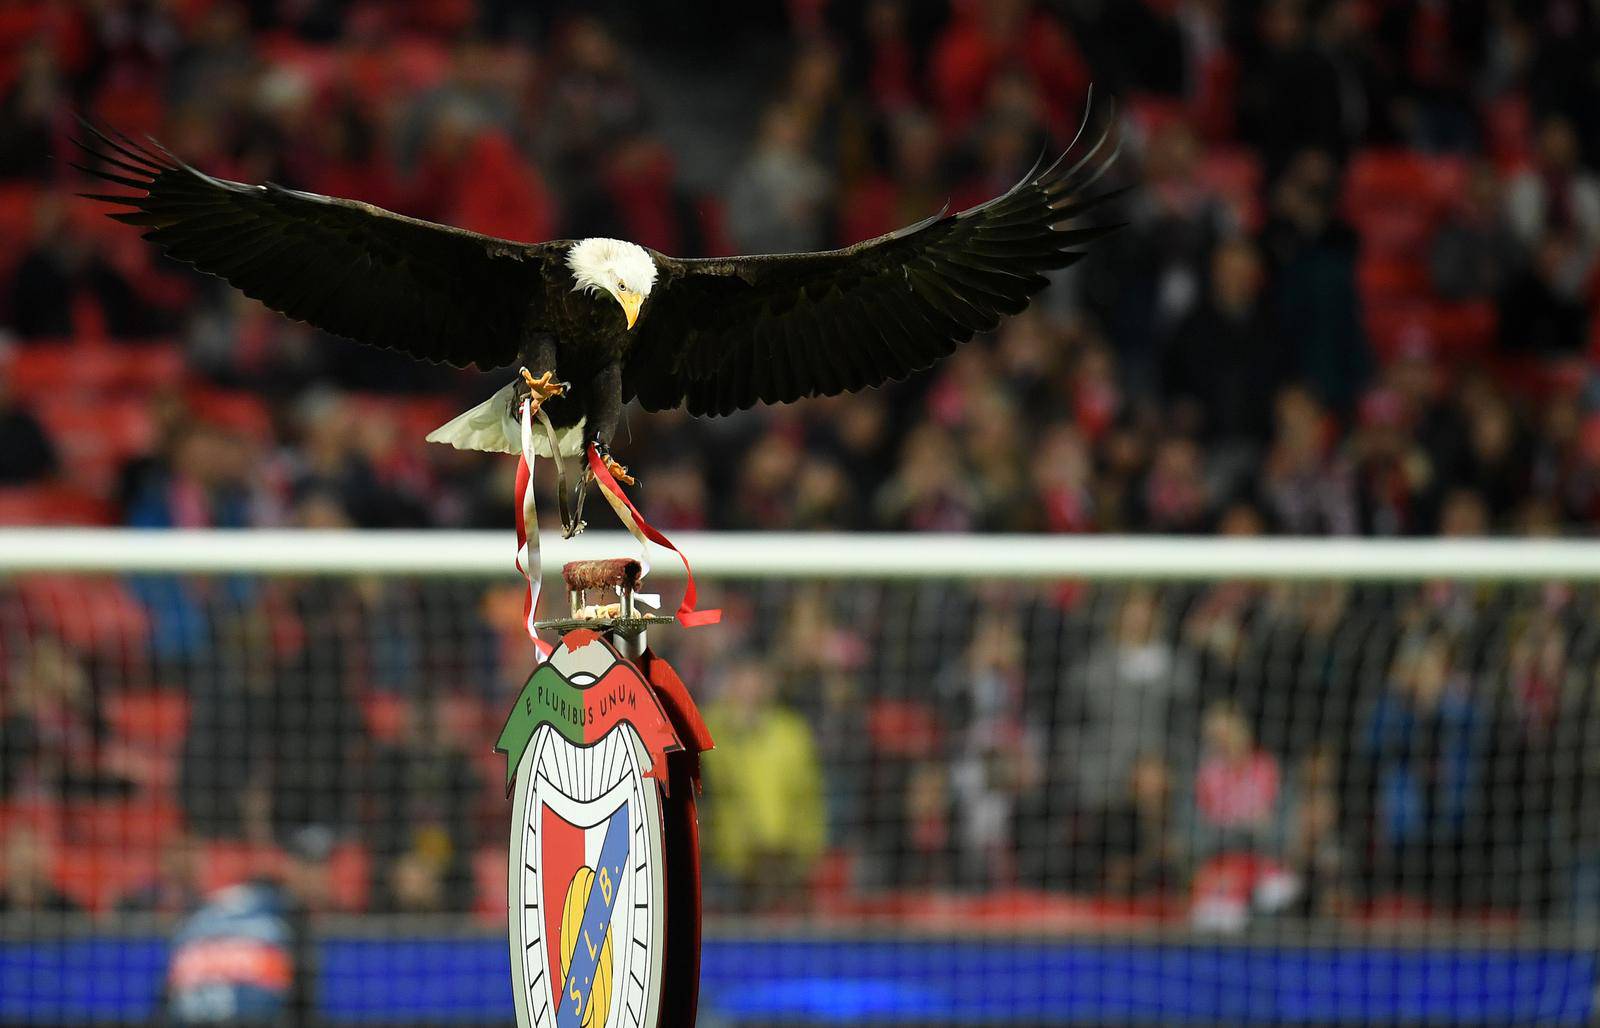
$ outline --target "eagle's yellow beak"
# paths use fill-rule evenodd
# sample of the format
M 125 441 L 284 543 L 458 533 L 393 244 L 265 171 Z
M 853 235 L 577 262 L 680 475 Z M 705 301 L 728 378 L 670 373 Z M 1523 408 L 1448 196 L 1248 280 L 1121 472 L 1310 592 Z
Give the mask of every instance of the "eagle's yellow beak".
M 632 328 L 636 322 L 644 299 L 640 293 L 629 290 L 618 290 L 616 297 L 624 312 L 628 329 Z

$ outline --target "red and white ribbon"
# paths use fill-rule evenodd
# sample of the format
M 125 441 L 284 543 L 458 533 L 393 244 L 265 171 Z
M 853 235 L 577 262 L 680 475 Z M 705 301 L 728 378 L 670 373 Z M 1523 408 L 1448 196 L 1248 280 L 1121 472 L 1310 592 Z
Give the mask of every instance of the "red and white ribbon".
M 542 582 L 542 568 L 533 471 L 536 457 L 533 447 L 533 413 L 530 398 L 525 398 L 522 403 L 520 420 L 522 453 L 519 458 L 515 487 L 518 548 L 516 566 L 523 575 L 527 585 L 524 601 L 524 621 L 526 630 L 536 649 L 539 663 L 548 658 L 553 648 L 540 638 L 536 629 L 536 609 Z
M 675 615 L 678 622 L 686 627 L 714 624 L 721 621 L 721 609 L 696 610 L 697 590 L 692 570 L 686 557 L 666 536 L 649 524 L 625 494 L 594 446 L 590 443 L 586 452 L 588 466 L 606 499 L 618 517 L 640 544 L 641 578 L 649 571 L 647 539 L 676 553 L 684 564 L 687 582 L 684 597 Z

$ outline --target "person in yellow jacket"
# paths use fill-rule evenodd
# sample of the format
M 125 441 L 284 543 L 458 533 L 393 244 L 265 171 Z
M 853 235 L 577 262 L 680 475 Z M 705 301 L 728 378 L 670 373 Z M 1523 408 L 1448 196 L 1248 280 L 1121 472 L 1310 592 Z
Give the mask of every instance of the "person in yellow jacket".
M 800 714 L 781 705 L 772 695 L 773 673 L 758 660 L 743 657 L 730 663 L 719 695 L 704 714 L 716 746 L 703 757 L 707 808 L 703 818 L 709 870 L 733 887 L 731 901 L 737 909 L 766 909 L 803 902 L 805 883 L 825 843 L 825 822 L 821 776 L 812 729 Z

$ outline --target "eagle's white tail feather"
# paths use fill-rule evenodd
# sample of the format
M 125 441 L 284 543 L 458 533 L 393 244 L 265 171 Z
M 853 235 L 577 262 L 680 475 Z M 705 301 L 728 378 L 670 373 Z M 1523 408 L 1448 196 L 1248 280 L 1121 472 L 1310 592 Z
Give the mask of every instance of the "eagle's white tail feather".
M 510 404 L 516 390 L 514 381 L 498 391 L 485 401 L 452 419 L 427 435 L 427 441 L 448 444 L 460 449 L 510 453 L 520 453 L 520 428 L 510 415 Z
M 511 412 L 511 403 L 517 387 L 514 381 L 498 391 L 487 400 L 456 417 L 427 435 L 427 441 L 448 444 L 460 449 L 517 454 L 521 452 L 520 425 Z M 582 451 L 585 419 L 580 419 L 577 424 L 556 429 L 557 443 L 563 457 L 578 456 Z M 536 426 L 534 434 L 534 450 L 537 456 L 551 457 L 548 437 L 542 429 Z

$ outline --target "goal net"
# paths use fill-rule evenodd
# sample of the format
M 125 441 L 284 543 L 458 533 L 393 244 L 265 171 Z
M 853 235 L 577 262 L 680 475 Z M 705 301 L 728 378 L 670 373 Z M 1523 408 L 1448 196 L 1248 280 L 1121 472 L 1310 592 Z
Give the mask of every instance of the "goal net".
M 718 628 L 656 630 L 652 641 L 689 682 L 718 744 L 704 762 L 705 934 L 703 1024 L 1589 1023 L 1600 978 L 1600 552 L 1576 543 L 1304 542 L 701 535 L 680 541 L 725 619 Z M 305 919 L 309 1009 L 322 1019 L 396 1023 L 504 1023 L 511 1015 L 504 935 L 508 804 L 493 738 L 535 655 L 522 629 L 521 591 L 503 535 L 5 532 L 0 545 L 0 1021 L 150 1021 L 185 971 L 171 956 L 187 915 L 229 885 L 264 878 L 288 882 Z M 589 534 L 582 555 L 631 553 L 626 537 Z M 649 580 L 676 601 L 670 561 Z M 552 542 L 551 561 L 580 553 Z

